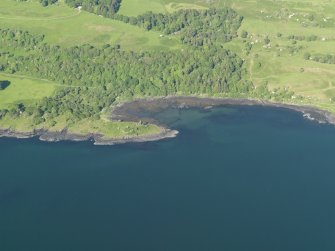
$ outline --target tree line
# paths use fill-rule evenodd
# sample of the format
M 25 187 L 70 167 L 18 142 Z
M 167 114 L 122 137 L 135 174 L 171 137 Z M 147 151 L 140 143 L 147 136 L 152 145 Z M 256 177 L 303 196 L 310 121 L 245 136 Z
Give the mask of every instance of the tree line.
M 175 34 L 180 36 L 182 43 L 195 46 L 211 45 L 217 42 L 222 43 L 230 41 L 234 37 L 236 37 L 236 33 L 240 26 L 243 19 L 243 17 L 239 15 L 233 10 L 229 8 L 218 9 L 212 8 L 205 10 L 194 10 L 190 9 L 186 10 L 181 10 L 171 13 L 166 13 L 168 14 L 148 12 L 142 15 L 135 17 L 129 17 L 117 14 L 113 15 L 113 18 L 124 22 L 144 28 L 146 30 L 151 30 L 160 31 L 167 35 Z
M 9 48 L 16 49 L 20 49 L 29 50 L 33 49 L 44 40 L 44 35 L 33 35 L 26 31 L 11 29 L 1 29 L 0 27 L 0 43 L 4 46 L 11 47 Z M 2 50 L 0 52 L 3 52 L 3 48 Z
M 47 45 L 43 40 L 43 36 L 30 34 L 24 31 L 10 30 L 0 30 L 0 34 L 4 34 L 0 39 L 0 70 L 9 73 L 19 73 L 52 80 L 65 85 L 52 97 L 44 99 L 39 105 L 25 109 L 26 114 L 28 112 L 36 118 L 36 123 L 40 122 L 49 117 L 55 117 L 61 114 L 68 113 L 77 118 L 96 116 L 102 109 L 111 105 L 117 97 L 161 96 L 177 94 L 205 94 L 226 93 L 231 95 L 248 93 L 254 89 L 252 83 L 244 80 L 246 72 L 242 59 L 235 54 L 219 46 L 192 48 L 176 51 L 153 51 L 142 52 L 124 51 L 118 46 L 106 45 L 99 48 L 89 45 L 76 46 L 69 48 Z M 23 47 L 28 53 L 19 54 L 12 53 Z M 22 110 L 15 109 L 12 114 L 20 114 Z
M 303 41 L 304 41 L 304 40 L 309 42 L 318 40 L 319 39 L 318 36 L 314 35 L 304 36 L 306 35 L 289 35 L 287 38 L 290 40 Z
M 121 0 L 65 0 L 65 3 L 74 8 L 81 7 L 83 10 L 107 17 L 110 17 L 119 10 L 121 4 Z
M 180 36 L 181 41 L 185 44 L 196 46 L 211 45 L 216 42 L 222 43 L 230 41 L 234 37 L 236 36 L 236 32 L 240 26 L 243 19 L 243 17 L 239 15 L 231 8 L 224 8 L 220 9 L 212 8 L 205 10 L 194 10 L 190 9 L 177 11 L 172 13 L 159 13 L 147 12 L 136 17 L 131 17 L 123 15 L 117 13 L 121 4 L 121 0 L 66 0 L 65 2 L 70 6 L 76 8 L 80 6 L 83 10 L 127 23 L 141 27 L 148 31 L 151 30 L 160 31 L 167 35 L 175 34 Z
M 335 64 L 335 55 L 333 54 L 316 54 L 312 55 L 308 52 L 304 54 L 304 58 L 307 60 L 310 60 L 315 61 L 320 63 L 329 64 Z
M 46 7 L 50 5 L 54 4 L 58 2 L 58 0 L 40 0 L 40 4 L 41 3 L 43 7 Z

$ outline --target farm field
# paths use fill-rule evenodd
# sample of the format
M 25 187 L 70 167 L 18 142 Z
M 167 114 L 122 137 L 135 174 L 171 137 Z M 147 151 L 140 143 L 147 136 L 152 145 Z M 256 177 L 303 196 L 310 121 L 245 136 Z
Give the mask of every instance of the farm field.
M 42 98 L 52 95 L 57 85 L 51 81 L 32 78 L 25 76 L 19 76 L 0 73 L 0 79 L 5 79 L 10 81 L 10 85 L 5 89 L 0 91 L 0 109 L 9 108 L 16 103 L 20 102 L 25 104 L 33 102 Z

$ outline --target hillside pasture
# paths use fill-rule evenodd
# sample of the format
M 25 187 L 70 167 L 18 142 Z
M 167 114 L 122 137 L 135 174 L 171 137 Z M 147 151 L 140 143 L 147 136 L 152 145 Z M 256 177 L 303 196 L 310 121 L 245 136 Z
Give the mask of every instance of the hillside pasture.
M 330 106 L 334 106 L 335 88 L 334 84 L 335 74 L 335 65 L 324 64 L 304 59 L 304 53 L 319 54 L 326 54 L 333 53 L 335 46 L 335 35 L 334 31 L 335 25 L 335 11 L 335 2 L 322 0 L 312 1 L 308 0 L 304 1 L 299 0 L 287 1 L 260 0 L 251 2 L 246 0 L 236 1 L 226 0 L 228 1 L 215 1 L 216 6 L 229 6 L 235 9 L 245 17 L 239 32 L 244 30 L 248 32 L 248 38 L 244 39 L 240 37 L 225 45 L 227 48 L 231 49 L 241 56 L 245 60 L 249 74 L 249 78 L 256 86 L 262 84 L 267 83 L 271 89 L 280 88 L 288 88 L 293 91 L 298 95 L 305 97 L 304 103 L 321 104 L 328 109 Z M 297 40 L 287 38 L 291 35 L 308 37 L 314 35 L 318 38 L 315 41 Z M 252 48 L 248 56 L 244 50 L 246 43 L 252 43 Z M 271 42 L 266 45 L 264 41 L 267 37 Z
M 183 9 L 199 9 L 197 10 L 205 9 L 209 6 L 208 1 L 202 0 L 204 1 L 181 0 L 170 1 L 168 0 L 123 0 L 119 13 L 128 16 L 137 16 L 149 11 L 157 13 L 161 13 L 172 12 L 177 11 Z
M 106 18 L 90 13 L 68 7 L 64 2 L 59 2 L 58 4 L 46 7 L 42 7 L 38 1 L 19 2 L 11 0 L 0 0 L 0 28 L 6 28 L 26 30 L 35 34 L 44 34 L 46 42 L 69 47 L 88 43 L 99 46 L 107 43 L 114 44 L 120 44 L 124 50 L 147 50 L 152 49 L 163 50 L 176 49 L 180 48 L 178 40 L 173 37 L 161 37 L 159 32 L 150 31 L 146 32 L 139 27 Z
M 16 75 L 0 73 L 0 79 L 9 81 L 10 85 L 6 88 L 4 90 L 0 90 L 0 109 L 9 108 L 15 104 L 20 103 L 25 103 L 25 104 L 33 102 L 48 96 L 52 95 L 54 91 L 57 86 L 55 83 L 49 81 L 26 77 L 27 76 L 16 76 Z

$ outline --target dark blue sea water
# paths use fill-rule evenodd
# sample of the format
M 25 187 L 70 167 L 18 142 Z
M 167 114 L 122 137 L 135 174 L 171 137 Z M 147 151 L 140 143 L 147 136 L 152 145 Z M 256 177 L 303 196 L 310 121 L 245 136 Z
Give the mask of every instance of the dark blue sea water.
M 159 115 L 160 119 L 181 132 L 177 138 L 158 142 L 109 146 L 93 146 L 90 142 L 76 143 L 72 142 L 50 143 L 41 142 L 36 139 L 26 140 L 0 139 L 0 251 L 35 251 L 136 250 L 152 251 L 169 250 L 193 251 L 197 250 L 260 251 L 334 251 L 335 245 L 335 127 L 306 120 L 298 113 L 282 109 L 243 106 L 219 108 L 208 111 L 194 109 L 186 110 L 169 110 Z

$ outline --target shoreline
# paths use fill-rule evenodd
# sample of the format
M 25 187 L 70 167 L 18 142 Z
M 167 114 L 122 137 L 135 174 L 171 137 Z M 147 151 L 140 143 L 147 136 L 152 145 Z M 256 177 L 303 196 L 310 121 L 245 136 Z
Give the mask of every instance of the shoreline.
M 170 138 L 176 137 L 179 132 L 175 130 L 170 129 L 161 127 L 161 132 L 156 134 L 151 134 L 147 135 L 130 137 L 116 138 L 104 138 L 103 135 L 94 133 L 83 135 L 71 133 L 68 133 L 66 129 L 58 132 L 52 132 L 44 129 L 38 130 L 34 130 L 30 132 L 24 132 L 14 131 L 10 129 L 0 129 L 0 138 L 3 137 L 22 139 L 27 139 L 31 138 L 38 137 L 39 140 L 47 142 L 74 141 L 72 142 L 92 141 L 94 145 L 111 145 L 127 143 L 144 142 L 155 141 Z
M 243 98 L 217 98 L 189 96 L 168 96 L 166 97 L 144 98 L 125 102 L 115 106 L 110 115 L 110 121 L 120 121 L 137 122 L 141 121 L 147 123 L 152 123 L 159 126 L 161 130 L 159 133 L 140 136 L 131 136 L 120 138 L 104 138 L 103 134 L 91 133 L 83 135 L 80 134 L 68 133 L 66 129 L 58 132 L 49 131 L 44 129 L 33 130 L 29 132 L 24 132 L 14 131 L 10 129 L 0 129 L 0 137 L 7 137 L 21 139 L 37 137 L 42 141 L 50 142 L 69 141 L 92 141 L 94 145 L 111 145 L 127 143 L 134 143 L 154 141 L 176 137 L 179 132 L 166 127 L 169 125 L 163 125 L 158 121 L 147 115 L 143 115 L 143 112 L 150 114 L 158 113 L 168 108 L 184 109 L 191 108 L 195 108 L 210 109 L 214 107 L 218 107 L 227 105 L 246 106 L 259 106 L 281 108 L 292 110 L 301 113 L 304 118 L 315 121 L 319 123 L 326 123 L 335 125 L 335 115 L 327 111 L 309 106 L 289 104 Z
M 227 105 L 246 106 L 259 106 L 289 109 L 301 113 L 304 118 L 315 121 L 319 123 L 326 123 L 335 125 L 335 115 L 328 111 L 306 105 L 299 105 L 280 103 L 272 102 L 263 100 L 259 100 L 243 98 L 215 98 L 209 97 L 187 96 L 166 96 L 168 97 L 163 97 L 140 99 L 125 102 L 115 106 L 111 114 L 110 120 L 133 121 L 141 121 L 159 124 L 159 121 L 150 118 L 150 116 L 144 117 L 138 114 L 144 111 L 149 112 L 156 112 L 156 113 L 168 108 L 184 109 L 189 108 L 196 108 L 209 109 L 213 107 L 218 107 Z

